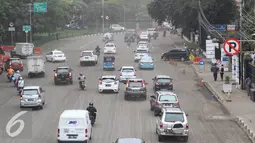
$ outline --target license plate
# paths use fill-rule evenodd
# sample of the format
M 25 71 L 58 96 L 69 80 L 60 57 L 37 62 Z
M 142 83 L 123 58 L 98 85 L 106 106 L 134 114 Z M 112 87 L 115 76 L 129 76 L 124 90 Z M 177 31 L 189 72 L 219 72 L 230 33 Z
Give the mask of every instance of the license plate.
M 68 139 L 77 139 L 77 136 L 68 136 Z
M 69 129 L 64 129 L 64 133 L 69 133 Z
M 106 87 L 110 87 L 112 85 L 107 84 L 109 85 L 106 85 Z
M 28 101 L 34 101 L 34 99 L 28 99 Z
M 85 59 L 90 59 L 87 57 L 85 57 Z

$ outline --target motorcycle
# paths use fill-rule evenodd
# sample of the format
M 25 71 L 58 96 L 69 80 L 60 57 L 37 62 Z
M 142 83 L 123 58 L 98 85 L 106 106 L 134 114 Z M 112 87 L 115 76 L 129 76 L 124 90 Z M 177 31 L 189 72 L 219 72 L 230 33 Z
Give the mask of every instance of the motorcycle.
M 13 75 L 7 75 L 7 78 L 10 83 L 13 79 Z
M 164 30 L 163 37 L 167 36 L 166 35 L 166 32 Z
M 89 117 L 91 121 L 91 122 L 92 127 L 95 123 L 95 119 L 94 115 L 90 114 Z
M 131 42 L 127 42 L 127 45 L 130 46 L 131 44 Z
M 79 85 L 80 83 L 80 87 L 83 91 L 84 90 L 86 86 L 85 85 L 85 81 L 80 81 Z
M 18 87 L 18 95 L 20 96 L 22 92 L 23 88 L 24 87 Z
M 95 54 L 99 56 L 100 54 L 100 50 L 96 50 Z

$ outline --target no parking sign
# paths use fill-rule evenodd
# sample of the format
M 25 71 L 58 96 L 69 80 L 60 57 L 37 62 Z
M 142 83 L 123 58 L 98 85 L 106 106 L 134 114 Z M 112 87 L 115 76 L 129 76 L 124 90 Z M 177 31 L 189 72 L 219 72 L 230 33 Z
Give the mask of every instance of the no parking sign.
M 226 55 L 230 56 L 237 55 L 240 51 L 240 43 L 238 39 L 234 38 L 230 38 L 226 40 L 223 45 L 223 48 L 226 54 Z

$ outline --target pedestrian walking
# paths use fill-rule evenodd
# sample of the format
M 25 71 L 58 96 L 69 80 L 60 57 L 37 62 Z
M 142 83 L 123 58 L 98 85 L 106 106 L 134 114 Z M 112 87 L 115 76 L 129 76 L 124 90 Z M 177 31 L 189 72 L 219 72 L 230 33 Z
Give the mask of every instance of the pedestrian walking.
M 224 71 L 224 65 L 222 63 L 220 70 L 221 81 L 223 81 Z
M 249 97 L 250 88 L 252 88 L 252 82 L 250 77 L 247 77 L 245 81 L 246 89 L 246 90 L 248 94 Z
M 217 77 L 219 69 L 217 65 L 217 63 L 215 63 L 213 69 L 212 68 L 213 72 L 212 70 L 213 73 L 214 81 L 217 81 Z

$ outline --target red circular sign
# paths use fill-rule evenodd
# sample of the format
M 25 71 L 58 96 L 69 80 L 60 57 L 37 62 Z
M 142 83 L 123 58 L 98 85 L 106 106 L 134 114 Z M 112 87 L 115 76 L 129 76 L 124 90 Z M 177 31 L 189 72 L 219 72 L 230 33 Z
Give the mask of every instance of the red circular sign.
M 226 55 L 230 56 L 237 55 L 240 51 L 240 41 L 238 39 L 234 38 L 229 38 L 224 42 L 223 46 L 224 52 L 225 50 Z

